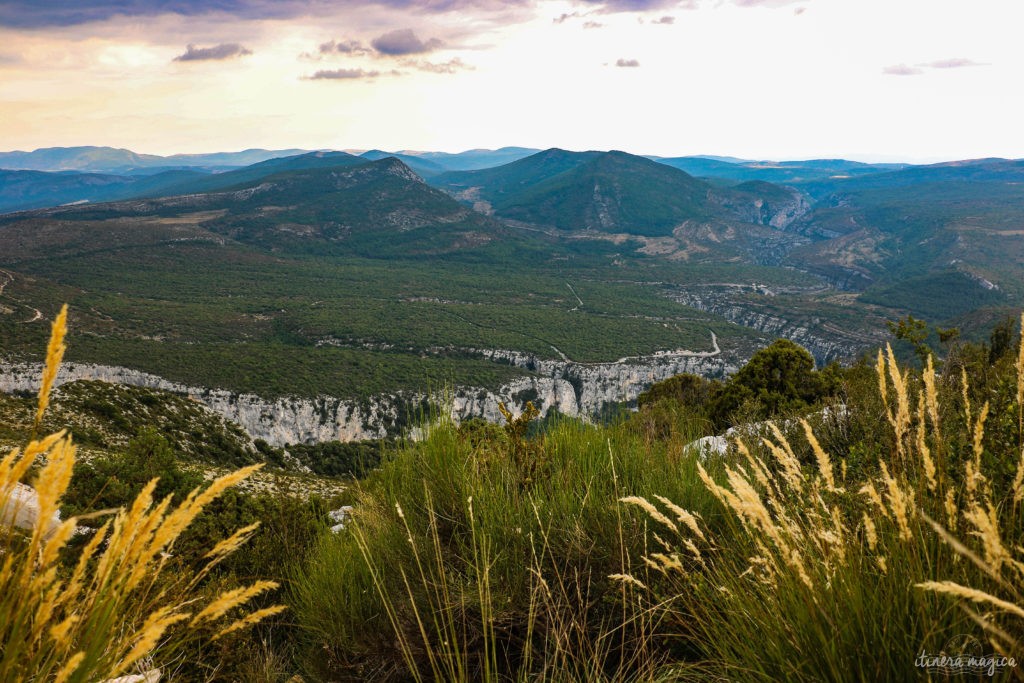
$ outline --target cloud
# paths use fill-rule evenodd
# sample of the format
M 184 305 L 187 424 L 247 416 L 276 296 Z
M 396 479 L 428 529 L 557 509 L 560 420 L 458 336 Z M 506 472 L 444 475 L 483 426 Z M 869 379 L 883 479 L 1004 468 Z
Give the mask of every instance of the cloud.
M 304 78 L 306 80 L 367 80 L 376 78 L 380 76 L 399 76 L 403 75 L 400 71 L 394 70 L 383 72 L 372 70 L 339 68 L 332 70 L 319 70 L 312 75 Z
M 0 66 L 5 65 L 11 65 L 20 63 L 22 61 L 20 55 L 9 53 L 0 53 Z
M 119 16 L 134 18 L 173 14 L 189 17 L 212 14 L 229 17 L 235 20 L 289 19 L 300 16 L 322 14 L 331 3 L 320 0 L 0 0 L 0 26 L 19 28 L 65 27 L 104 21 Z M 488 13 L 507 14 L 509 10 L 530 9 L 536 4 L 534 0 L 348 0 L 344 4 L 356 7 L 378 7 L 382 5 L 395 9 L 437 14 L 470 10 Z
M 887 75 L 909 76 L 924 74 L 926 69 L 935 69 L 944 70 L 971 67 L 988 66 L 988 64 L 979 62 L 966 58 L 951 58 L 922 63 L 911 66 L 905 64 L 901 64 L 888 66 L 883 69 L 883 73 Z
M 905 64 L 899 64 L 897 65 L 891 65 L 883 68 L 883 74 L 887 75 L 906 76 L 920 75 L 924 73 L 923 69 L 909 66 Z
M 988 66 L 987 63 L 976 62 L 970 59 L 964 58 L 951 58 L 918 64 L 918 66 L 936 69 L 950 69 L 968 67 Z
M 620 58 L 616 61 L 615 66 L 618 67 L 634 68 L 640 66 L 640 62 L 636 59 L 628 59 Z
M 805 0 L 733 0 L 734 4 L 740 7 L 760 7 L 779 8 L 799 2 L 803 2 Z
M 319 46 L 318 50 L 320 54 L 347 54 L 359 56 L 369 54 L 372 50 L 356 40 L 338 41 L 333 40 L 323 43 Z
M 598 12 L 607 14 L 623 12 L 640 12 L 649 11 L 666 8 L 675 7 L 680 4 L 679 0 L 583 0 L 587 5 L 596 6 Z M 689 0 L 683 4 L 689 4 Z
M 671 25 L 675 23 L 675 16 L 663 16 L 650 22 L 654 24 Z
M 806 7 L 799 7 L 794 9 L 794 15 L 798 16 L 802 14 L 806 11 Z
M 603 23 L 592 21 L 588 21 L 583 24 L 583 29 L 595 29 L 604 27 Z
M 225 43 L 206 48 L 200 48 L 193 45 L 189 44 L 185 53 L 175 57 L 173 61 L 196 61 L 223 60 L 252 54 L 252 51 L 237 43 Z
M 413 68 L 421 71 L 440 74 L 453 74 L 460 71 L 475 70 L 475 67 L 464 63 L 461 59 L 456 57 L 446 62 L 438 63 L 434 63 L 424 60 L 405 60 L 401 62 L 401 66 L 409 68 Z
M 432 38 L 426 41 L 421 41 L 411 29 L 401 29 L 388 32 L 371 41 L 373 48 L 383 55 L 394 56 L 400 56 L 430 52 L 440 48 L 444 46 L 444 42 L 436 38 Z

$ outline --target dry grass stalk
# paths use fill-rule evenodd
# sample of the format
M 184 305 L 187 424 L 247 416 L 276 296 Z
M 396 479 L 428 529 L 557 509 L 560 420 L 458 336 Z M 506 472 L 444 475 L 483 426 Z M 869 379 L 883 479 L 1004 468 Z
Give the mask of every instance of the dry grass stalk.
M 888 343 L 886 347 L 888 364 L 888 372 L 894 387 L 897 403 L 895 415 L 891 421 L 894 429 L 898 456 L 903 456 L 905 451 L 904 439 L 909 430 L 910 420 L 910 414 L 908 392 L 908 375 L 901 372 L 891 347 Z
M 1000 535 L 998 518 L 996 511 L 989 501 L 984 507 L 976 502 L 973 506 L 964 512 L 964 518 L 976 529 L 970 534 L 981 539 L 986 563 L 993 574 L 999 576 L 1003 565 L 1012 559 L 1010 554 L 1004 546 Z
M 620 498 L 620 502 L 638 506 L 646 512 L 651 518 L 678 533 L 678 526 L 673 522 L 652 504 L 644 498 L 634 496 Z
M 914 493 L 904 491 L 897 479 L 891 475 L 886 464 L 883 460 L 880 464 L 882 472 L 883 480 L 886 484 L 889 504 L 893 516 L 897 523 L 902 541 L 909 541 L 912 535 L 908 520 L 914 513 Z
M 885 359 L 880 348 L 877 353 L 877 358 L 875 368 L 878 381 L 878 388 L 881 399 L 886 411 L 887 417 L 891 425 L 895 427 L 895 420 L 891 412 L 888 402 L 888 397 Z
M 1022 339 L 1018 346 L 1018 355 L 1015 366 L 1016 372 L 1016 399 L 1018 410 L 1018 432 L 1019 446 L 1024 450 L 1024 312 L 1021 313 L 1021 323 Z
M 696 516 L 688 511 L 676 505 L 668 499 L 659 495 L 654 496 L 671 511 L 675 514 L 679 522 L 683 524 L 693 532 L 696 536 L 702 540 L 707 540 L 704 534 L 699 527 Z
M 835 481 L 831 461 L 827 453 L 823 450 L 814 434 L 812 429 L 805 419 L 801 419 L 800 422 L 815 455 L 819 468 L 824 479 L 827 489 L 832 492 L 838 492 Z
M 923 466 L 928 489 L 934 492 L 937 488 L 938 483 L 936 479 L 936 467 L 926 440 L 925 428 L 925 397 L 921 396 L 917 404 L 918 408 L 917 412 L 918 424 L 916 446 L 922 461 Z
M 770 494 L 772 493 L 771 474 L 761 460 L 753 456 L 745 444 L 742 440 L 736 440 L 736 446 L 738 451 L 746 460 L 752 472 L 760 485 Z
M 932 355 L 928 356 L 927 364 L 922 377 L 924 386 L 924 397 L 928 413 L 936 442 L 941 443 L 941 434 L 939 416 L 939 405 L 936 386 L 936 378 L 934 365 Z
M 1014 506 L 1019 505 L 1024 497 L 1024 447 L 1021 450 L 1021 456 L 1017 466 L 1016 474 L 1012 484 L 1013 500 Z
M 34 423 L 34 430 L 38 428 L 41 423 L 44 414 L 49 404 L 50 394 L 66 349 L 64 342 L 67 331 L 67 305 L 65 304 L 52 324 L 51 329 L 51 336 L 48 344 L 47 353 L 38 398 L 38 403 Z
M 944 504 L 944 508 L 947 518 L 947 523 L 951 530 L 956 530 L 959 516 L 959 510 L 956 503 L 954 491 L 951 489 L 947 489 Z
M 288 608 L 283 605 L 277 605 L 257 610 L 234 622 L 232 624 L 218 632 L 213 638 L 215 640 L 236 631 L 252 626 L 266 618 L 271 617 L 284 611 Z
M 986 603 L 1011 614 L 1024 618 L 1024 608 L 977 589 L 960 585 L 951 581 L 929 581 L 916 584 L 917 587 L 927 590 L 956 596 L 980 603 Z
M 891 513 L 885 504 L 881 496 L 872 482 L 868 482 L 862 486 L 859 492 L 867 497 L 870 502 L 874 504 L 883 515 L 891 516 Z
M 877 547 L 878 541 L 876 526 L 870 516 L 866 513 L 863 514 L 863 522 L 870 551 L 874 551 Z
M 986 401 L 973 427 L 972 459 L 965 462 L 966 484 L 969 501 L 973 500 L 976 493 L 983 491 L 986 479 L 981 470 L 981 461 L 983 450 L 984 427 L 989 411 L 989 405 Z
M 791 457 L 786 449 L 775 444 L 763 437 L 762 442 L 769 450 L 769 451 L 782 466 L 782 476 L 788 486 L 793 490 L 798 491 L 802 490 L 803 476 L 798 462 L 795 457 Z
M 965 423 L 968 431 L 972 431 L 972 414 L 971 405 L 969 397 L 969 382 L 965 368 L 961 368 L 961 395 L 964 407 Z
M 637 587 L 646 590 L 646 586 L 640 581 L 631 575 L 627 574 L 611 574 L 607 578 Z

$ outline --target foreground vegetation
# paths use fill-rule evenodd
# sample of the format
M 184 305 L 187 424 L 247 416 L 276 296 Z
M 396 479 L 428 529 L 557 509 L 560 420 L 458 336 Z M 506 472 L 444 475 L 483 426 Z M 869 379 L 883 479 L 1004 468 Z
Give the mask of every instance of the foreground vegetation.
M 1024 362 L 1010 347 L 994 358 L 990 347 L 961 345 L 947 358 L 942 371 L 900 369 L 891 353 L 846 371 L 830 370 L 819 378 L 842 384 L 824 413 L 800 396 L 809 382 L 778 382 L 778 390 L 745 393 L 732 416 L 810 414 L 806 420 L 785 419 L 742 430 L 726 456 L 705 459 L 684 446 L 713 420 L 717 396 L 737 393 L 678 379 L 649 393 L 641 412 L 620 425 L 598 428 L 565 421 L 534 438 L 525 438 L 524 416 L 498 427 L 436 425 L 426 440 L 403 451 L 363 482 L 355 496 L 355 520 L 342 535 L 325 537 L 295 583 L 295 608 L 317 655 L 308 661 L 317 675 L 334 680 L 706 680 L 896 680 L 914 675 L 919 655 L 939 655 L 956 636 L 974 637 L 1001 676 L 1022 674 L 999 657 L 1021 657 L 1024 616 L 1022 405 Z M 753 362 L 737 375 L 739 385 L 755 376 L 780 377 Z M 795 352 L 784 344 L 776 361 Z
M 681 376 L 644 394 L 640 409 L 612 424 L 596 426 L 569 419 L 540 422 L 532 411 L 506 416 L 505 424 L 434 422 L 420 441 L 354 449 L 327 447 L 293 449 L 300 462 L 329 461 L 332 473 L 352 465 L 359 476 L 333 501 L 227 490 L 181 534 L 152 591 L 125 593 L 126 624 L 142 623 L 159 599 L 168 616 L 203 608 L 184 604 L 275 581 L 286 589 L 253 602 L 257 615 L 283 601 L 289 609 L 242 634 L 235 631 L 212 643 L 213 627 L 153 647 L 148 665 L 161 666 L 171 680 L 325 680 L 442 681 L 896 680 L 945 674 L 927 670 L 928 656 L 975 654 L 1002 679 L 1021 679 L 1024 632 L 1024 349 L 1003 324 L 987 344 L 954 343 L 940 364 L 926 353 L 924 368 L 900 366 L 890 350 L 850 368 L 813 369 L 805 352 L 787 341 L 770 345 L 724 384 Z M 137 494 L 187 496 L 204 474 L 181 463 L 203 459 L 180 425 L 169 440 L 144 428 L 122 448 L 66 476 L 65 513 L 81 514 L 78 525 L 103 524 L 84 517 L 94 510 L 129 505 Z M 251 542 L 206 571 L 209 544 L 240 527 Z M 132 632 L 99 624 L 89 647 L 115 654 Z M 708 454 L 689 444 L 730 425 L 737 428 L 724 455 Z M 220 446 L 218 458 L 285 457 L 267 446 L 237 451 Z M 50 580 L 63 580 L 83 542 L 70 542 Z M 23 669 L 56 675 L 34 658 Z M 328 521 L 327 511 L 345 504 L 353 507 Z
M 171 495 L 156 499 L 157 478 L 146 482 L 130 505 L 61 520 L 58 512 L 74 471 L 76 449 L 66 431 L 35 438 L 49 403 L 52 386 L 65 350 L 66 306 L 54 322 L 30 440 L 23 449 L 14 448 L 0 462 L 0 551 L 5 559 L 0 573 L 0 679 L 7 681 L 38 680 L 93 681 L 115 677 L 141 667 L 144 672 L 155 658 L 166 662 L 204 637 L 218 640 L 285 610 L 285 605 L 271 605 L 225 623 L 224 618 L 256 597 L 278 586 L 274 581 L 257 581 L 222 591 L 211 590 L 204 580 L 213 569 L 247 540 L 256 526 L 239 529 L 201 555 L 202 564 L 194 569 L 174 561 L 172 552 L 188 527 L 225 491 L 246 478 L 257 466 L 241 469 L 194 489 L 177 502 Z M 73 543 L 80 522 L 101 517 L 106 519 L 82 544 Z M 30 476 L 31 488 L 19 481 Z

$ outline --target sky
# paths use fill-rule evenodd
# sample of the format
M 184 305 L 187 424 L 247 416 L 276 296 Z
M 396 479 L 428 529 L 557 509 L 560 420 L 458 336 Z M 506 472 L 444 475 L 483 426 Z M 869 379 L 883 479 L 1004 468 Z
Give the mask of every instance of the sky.
M 610 149 L 664 156 L 707 154 L 756 159 L 848 158 L 861 160 L 922 162 L 987 157 L 1024 158 L 1024 40 L 1020 39 L 1024 2 L 1011 0 L 377 0 L 0 0 L 0 147 L 2 151 L 56 146 L 105 145 L 154 154 L 195 153 L 260 148 L 427 150 L 447 151 L 508 146 Z

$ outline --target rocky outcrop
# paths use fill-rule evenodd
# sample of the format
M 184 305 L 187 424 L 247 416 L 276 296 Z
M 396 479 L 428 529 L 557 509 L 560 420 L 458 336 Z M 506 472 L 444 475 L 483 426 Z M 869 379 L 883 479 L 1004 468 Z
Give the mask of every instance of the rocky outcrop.
M 502 420 L 498 405 L 504 402 L 515 415 L 531 400 L 544 416 L 553 410 L 569 416 L 588 418 L 600 412 L 607 404 L 632 401 L 653 383 L 683 372 L 720 377 L 737 370 L 737 362 L 724 358 L 716 343 L 713 351 L 701 352 L 679 351 L 638 358 L 627 358 L 611 363 L 590 364 L 547 360 L 515 351 L 477 350 L 481 356 L 530 371 L 530 375 L 517 378 L 494 390 L 476 387 L 457 387 L 444 401 L 458 421 L 476 417 L 496 422 Z M 139 386 L 187 395 L 242 427 L 250 435 L 274 445 L 372 439 L 398 433 L 407 426 L 419 407 L 432 398 L 419 394 L 397 393 L 356 400 L 328 396 L 264 398 L 251 394 L 189 386 L 132 369 L 103 365 L 67 363 L 61 368 L 56 384 L 85 379 Z M 36 391 L 41 371 L 39 365 L 0 365 L 0 392 Z
M 737 190 L 747 190 L 753 194 L 761 193 L 765 196 L 753 198 L 748 194 L 743 192 L 716 194 L 712 193 L 709 198 L 718 203 L 744 222 L 767 226 L 784 231 L 804 216 L 811 210 L 812 206 L 806 195 L 794 188 L 775 186 L 757 181 L 753 181 L 737 186 Z
M 727 297 L 715 297 L 679 290 L 669 293 L 672 299 L 693 308 L 718 315 L 736 324 L 756 330 L 772 337 L 790 339 L 807 349 L 819 363 L 827 363 L 836 360 L 843 360 L 855 357 L 861 350 L 879 342 L 880 338 L 863 331 L 844 330 L 819 319 L 813 319 L 807 322 L 795 322 L 771 313 L 760 311 L 755 307 L 730 301 Z

